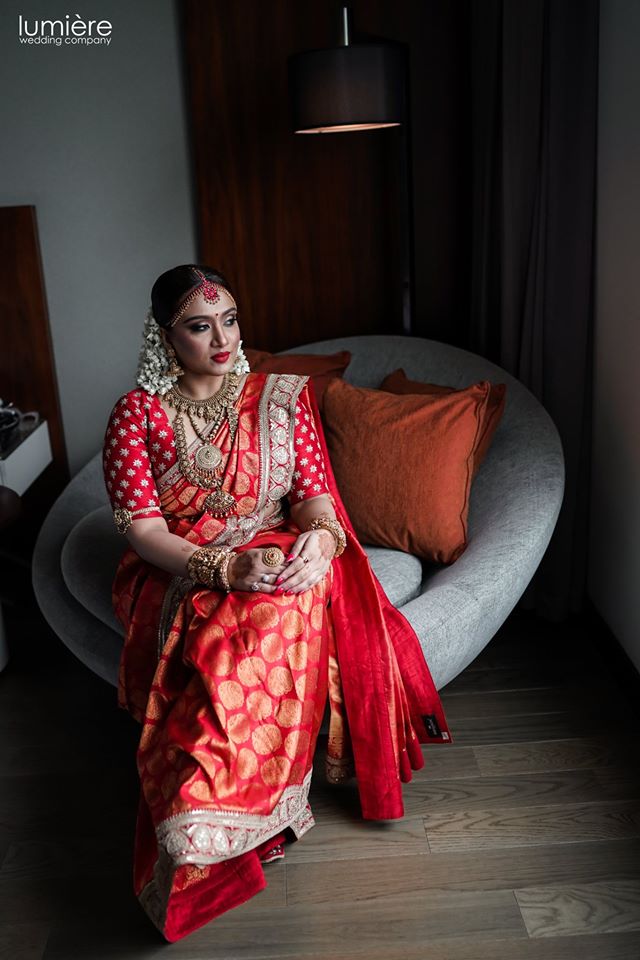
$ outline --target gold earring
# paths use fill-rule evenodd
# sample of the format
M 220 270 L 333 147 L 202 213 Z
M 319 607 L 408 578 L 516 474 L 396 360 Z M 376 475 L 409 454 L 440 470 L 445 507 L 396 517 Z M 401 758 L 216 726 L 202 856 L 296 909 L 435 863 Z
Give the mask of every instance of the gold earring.
M 183 375 L 184 371 L 178 362 L 176 353 L 171 343 L 167 340 L 165 340 L 165 348 L 169 362 L 169 365 L 166 371 L 166 375 L 170 377 L 178 377 Z

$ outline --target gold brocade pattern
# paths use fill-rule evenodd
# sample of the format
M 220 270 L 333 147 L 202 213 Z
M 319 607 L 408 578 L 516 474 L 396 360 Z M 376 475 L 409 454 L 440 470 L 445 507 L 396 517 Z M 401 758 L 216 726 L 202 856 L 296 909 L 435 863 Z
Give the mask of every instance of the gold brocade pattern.
M 114 602 L 126 632 L 119 679 L 119 700 L 143 725 L 136 759 L 141 783 L 141 816 L 134 865 L 134 890 L 159 929 L 164 931 L 167 913 L 180 891 L 215 881 L 214 866 L 256 849 L 289 827 L 298 838 L 315 824 L 308 799 L 316 743 L 326 703 L 332 567 L 318 584 L 303 593 L 281 596 L 233 590 L 228 594 L 155 569 L 130 552 L 124 556 L 114 582 Z M 224 457 L 224 485 L 238 502 L 237 515 L 218 519 L 202 513 L 202 491 L 167 470 L 159 479 L 160 505 L 171 531 L 198 545 L 228 544 L 236 549 L 273 546 L 288 552 L 300 532 L 285 515 L 280 502 L 290 487 L 295 458 L 293 426 L 296 401 L 307 379 L 292 375 L 250 375 L 240 400 L 240 425 L 232 444 L 224 427 L 215 435 Z M 155 430 L 166 426 L 158 416 Z
M 157 829 L 158 840 L 175 866 L 188 863 L 202 865 L 219 862 L 244 852 L 255 847 L 264 840 L 279 833 L 285 826 L 290 826 L 299 838 L 316 823 L 307 800 L 313 771 L 309 770 L 302 784 L 287 786 L 271 814 L 264 816 L 229 810 L 214 811 L 194 809 L 171 817 L 161 823 Z M 286 759 L 280 757 L 268 762 L 268 775 L 275 783 L 280 781 L 290 765 Z

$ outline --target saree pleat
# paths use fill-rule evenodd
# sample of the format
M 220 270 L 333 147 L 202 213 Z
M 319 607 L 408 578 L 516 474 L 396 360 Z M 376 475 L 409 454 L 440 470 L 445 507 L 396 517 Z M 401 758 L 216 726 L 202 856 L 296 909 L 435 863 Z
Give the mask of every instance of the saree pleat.
M 425 763 L 419 744 L 453 740 L 418 639 L 407 621 L 388 601 L 351 526 L 333 476 L 315 397 L 306 376 L 252 374 L 243 392 L 240 425 L 233 444 L 224 426 L 215 437 L 227 458 L 223 485 L 240 503 L 237 516 L 227 521 L 202 512 L 203 491 L 192 487 L 171 467 L 157 484 L 170 531 L 201 545 L 226 542 L 238 551 L 277 544 L 286 554 L 301 532 L 280 504 L 295 462 L 291 424 L 296 398 L 304 388 L 312 407 L 325 460 L 328 489 L 337 515 L 347 532 L 347 547 L 320 582 L 302 593 L 280 595 L 248 591 L 220 592 L 164 572 L 126 549 L 113 582 L 113 606 L 125 629 L 117 700 L 142 726 L 136 761 L 141 782 L 133 865 L 135 895 L 167 941 L 178 940 L 266 887 L 262 864 L 282 842 L 300 839 L 315 823 L 308 798 L 317 740 L 327 702 L 330 716 L 325 772 L 330 783 L 357 776 L 363 818 L 384 819 L 403 816 L 401 784 Z

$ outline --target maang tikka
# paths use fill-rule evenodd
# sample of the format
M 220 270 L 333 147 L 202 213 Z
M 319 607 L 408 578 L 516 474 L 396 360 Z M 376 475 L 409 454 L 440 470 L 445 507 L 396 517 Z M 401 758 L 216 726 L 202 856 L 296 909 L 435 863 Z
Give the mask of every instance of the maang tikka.
M 190 305 L 198 296 L 202 295 L 206 302 L 214 304 L 220 300 L 219 286 L 216 282 L 209 280 L 198 268 L 193 267 L 194 272 L 198 275 L 200 281 L 197 285 L 186 297 L 176 312 L 172 316 L 169 326 L 173 327 L 184 314 L 186 310 Z M 233 301 L 233 305 L 237 308 L 235 300 L 229 291 L 225 288 L 223 288 L 229 297 Z

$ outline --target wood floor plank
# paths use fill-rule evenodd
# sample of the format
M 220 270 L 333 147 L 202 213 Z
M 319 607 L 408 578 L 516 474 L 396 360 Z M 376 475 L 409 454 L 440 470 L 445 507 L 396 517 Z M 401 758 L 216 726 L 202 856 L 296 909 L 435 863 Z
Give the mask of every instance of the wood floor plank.
M 0 880 L 0 928 L 13 923 L 46 923 L 55 919 L 63 908 L 68 898 L 69 902 L 73 902 L 73 891 L 71 882 L 59 878 L 21 877 L 16 879 Z
M 424 761 L 424 766 L 419 770 L 412 771 L 414 780 L 436 780 L 446 778 L 462 778 L 479 775 L 481 771 L 478 766 L 473 746 L 461 746 L 450 743 L 421 744 Z
M 598 803 L 564 803 L 516 808 L 510 807 L 489 807 L 448 813 L 435 810 L 424 816 L 424 824 L 432 852 L 457 849 L 475 850 L 496 847 L 532 845 L 551 842 L 564 843 L 588 840 L 634 839 L 640 836 L 640 800 L 621 800 Z
M 39 742 L 28 744 L 23 742 L 20 738 L 11 740 L 4 739 L 0 744 L 0 777 L 8 777 L 30 775 L 43 775 L 59 773 L 64 771 L 70 773 L 77 769 L 78 758 L 69 753 L 60 755 L 53 754 L 49 743 L 41 737 Z
M 500 940 L 481 940 L 471 943 L 463 939 L 439 940 L 426 946 L 403 947 L 401 951 L 388 952 L 384 946 L 379 950 L 374 947 L 370 952 L 371 960 L 637 960 L 640 955 L 640 938 L 636 932 L 630 933 L 606 934 L 583 937 L 553 937 L 523 940 L 504 939 Z M 337 951 L 329 960 L 339 960 L 341 954 Z
M 406 944 L 391 949 L 385 944 L 378 950 L 375 945 L 367 949 L 367 954 L 336 948 L 332 951 L 307 955 L 306 960 L 348 960 L 352 958 L 365 956 L 371 960 L 637 960 L 640 955 L 640 936 L 635 932 L 627 933 L 529 939 L 484 939 L 480 941 L 470 942 L 462 938 L 444 939 L 428 943 L 428 948 L 419 944 L 411 946 Z
M 75 779 L 75 789 L 70 789 L 70 778 L 62 776 L 51 777 L 39 776 L 0 778 L 0 829 L 9 828 L 19 822 L 23 833 L 40 836 L 55 831 L 67 834 L 71 823 L 77 836 L 95 832 L 97 821 L 101 822 L 101 835 L 111 835 L 131 830 L 135 822 L 135 807 L 138 791 L 129 774 L 115 770 L 87 773 Z M 101 805 L 108 809 L 101 818 Z M 87 798 L 96 800 L 90 804 Z
M 621 728 L 627 729 L 629 724 L 626 717 L 615 716 L 613 710 L 604 717 L 595 706 L 593 710 L 573 713 L 562 710 L 532 715 L 523 714 L 507 717 L 470 717 L 451 720 L 452 745 L 461 746 L 476 746 L 490 744 L 509 744 L 526 741 L 533 742 L 570 739 L 592 735 L 595 730 L 608 733 L 611 738 L 618 736 Z
M 445 813 L 452 810 L 470 810 L 487 806 L 516 807 L 565 803 L 569 804 L 640 797 L 639 782 L 628 775 L 603 773 L 600 777 L 593 769 L 563 770 L 540 773 L 487 776 L 460 780 L 418 781 L 403 785 L 405 815 L 412 817 L 436 810 Z
M 589 663 L 576 663 L 573 657 L 552 661 L 545 661 L 533 657 L 525 663 L 487 668 L 478 667 L 465 670 L 442 692 L 447 698 L 474 693 L 500 692 L 546 688 L 557 688 L 582 680 L 589 682 L 594 671 Z
M 420 852 L 428 853 L 429 849 L 422 818 L 406 818 L 382 821 L 356 820 L 332 820 L 319 822 L 298 841 L 288 846 L 286 854 L 287 863 L 301 863 L 309 861 L 342 859 L 346 857 L 367 859 L 371 857 L 415 855 Z
M 618 934 L 528 939 L 475 939 L 470 942 L 463 938 L 442 938 L 429 943 L 427 951 L 424 943 L 408 943 L 403 940 L 390 945 L 386 940 L 359 948 L 358 944 L 343 940 L 304 954 L 305 960 L 349 960 L 353 958 L 366 958 L 370 960 L 637 960 L 640 955 L 640 937 L 636 932 Z M 95 946 L 90 954 L 82 954 L 82 960 L 160 960 L 167 958 L 174 960 L 233 960 L 237 956 L 231 948 L 223 954 L 217 952 L 211 941 L 203 943 L 187 939 L 184 943 L 147 946 L 129 942 L 119 945 L 118 953 L 108 952 L 113 946 Z M 70 960 L 69 956 L 59 951 L 55 944 L 48 946 L 44 960 Z M 257 943 L 254 953 L 242 955 L 245 960 L 260 960 L 273 954 L 262 953 Z
M 372 901 L 307 904 L 248 914 L 243 905 L 219 917 L 206 927 L 193 933 L 177 955 L 181 959 L 223 957 L 227 960 L 243 959 L 324 956 L 326 952 L 335 955 L 337 946 L 344 954 L 393 956 L 395 951 L 405 948 L 422 948 L 443 938 L 462 937 L 480 941 L 486 938 L 507 937 L 514 939 L 525 937 L 526 931 L 512 892 L 488 892 L 480 894 L 460 892 L 450 896 L 447 904 L 440 902 L 434 907 L 421 895 L 390 896 Z M 53 930 L 44 960 L 63 960 L 53 946 L 58 935 Z M 88 956 L 93 960 L 106 954 L 91 952 Z
M 0 928 L 0 960 L 41 960 L 50 932 L 50 926 L 46 924 L 28 922 L 30 923 L 11 923 L 4 925 Z
M 547 882 L 554 885 L 571 882 L 605 881 L 611 876 L 632 880 L 640 879 L 640 840 L 616 840 L 503 848 L 483 849 L 477 853 L 464 850 L 413 856 L 372 858 L 367 860 L 352 860 L 287 863 L 287 903 L 316 902 L 347 899 L 367 899 L 386 895 L 390 888 L 397 893 L 412 893 L 422 891 L 430 897 L 445 895 L 448 890 L 493 890 L 535 886 Z
M 506 630 L 499 631 L 492 640 L 464 670 L 471 672 L 485 670 L 526 667 L 538 663 L 558 663 L 562 672 L 572 664 L 580 663 L 593 664 L 593 651 L 589 649 L 579 649 L 566 635 L 566 628 L 556 631 L 551 624 L 546 624 L 544 630 L 538 625 L 525 626 L 523 618 L 513 618 L 514 624 L 506 622 Z M 516 619 L 519 623 L 514 627 Z
M 446 694 L 442 694 L 442 701 L 448 719 L 454 726 L 458 721 L 474 719 L 481 721 L 502 718 L 509 724 L 512 718 L 524 715 L 532 717 L 538 714 L 555 713 L 561 704 L 562 711 L 574 715 L 592 716 L 596 711 L 599 717 L 604 710 L 617 716 L 621 707 L 616 688 L 613 684 L 604 685 L 593 678 L 591 684 L 576 685 L 572 683 L 560 686 L 518 690 L 512 690 Z
M 582 934 L 640 931 L 640 878 L 633 880 L 610 880 L 588 883 L 548 884 L 517 889 L 515 894 L 530 937 L 568 936 Z
M 130 883 L 115 883 L 111 877 L 87 876 L 80 873 L 73 879 L 60 882 L 64 892 L 56 897 L 58 907 L 42 959 L 71 960 L 144 960 L 171 956 L 167 949 L 182 960 L 180 944 L 169 945 L 153 925 L 133 894 Z
M 479 772 L 486 776 L 506 772 L 515 773 L 549 771 L 553 770 L 603 767 L 612 764 L 634 765 L 640 768 L 640 755 L 637 738 L 630 737 L 616 738 L 604 735 L 589 736 L 543 741 L 510 743 L 491 745 L 476 745 L 473 750 Z
M 411 804 L 420 804 L 420 788 L 416 785 L 447 780 L 461 780 L 479 776 L 479 768 L 475 761 L 473 748 L 437 745 L 422 745 L 425 764 L 420 770 L 412 771 L 413 777 L 411 783 L 402 785 L 406 813 Z M 316 821 L 328 822 L 345 819 L 361 819 L 361 808 L 356 777 L 341 784 L 329 783 L 326 779 L 324 766 L 325 746 L 318 745 L 310 790 L 309 798 Z
M 640 768 L 635 767 L 610 765 L 600 768 L 594 768 L 594 774 L 610 797 L 626 796 L 628 799 L 640 797 Z
M 96 872 L 102 875 L 116 875 L 119 879 L 129 866 L 130 853 L 122 844 L 114 843 L 113 838 L 106 836 L 91 837 L 67 836 L 62 835 L 52 839 L 15 841 L 10 847 L 3 861 L 0 871 L 0 882 L 10 882 L 19 879 L 74 877 L 79 872 L 89 874 Z

